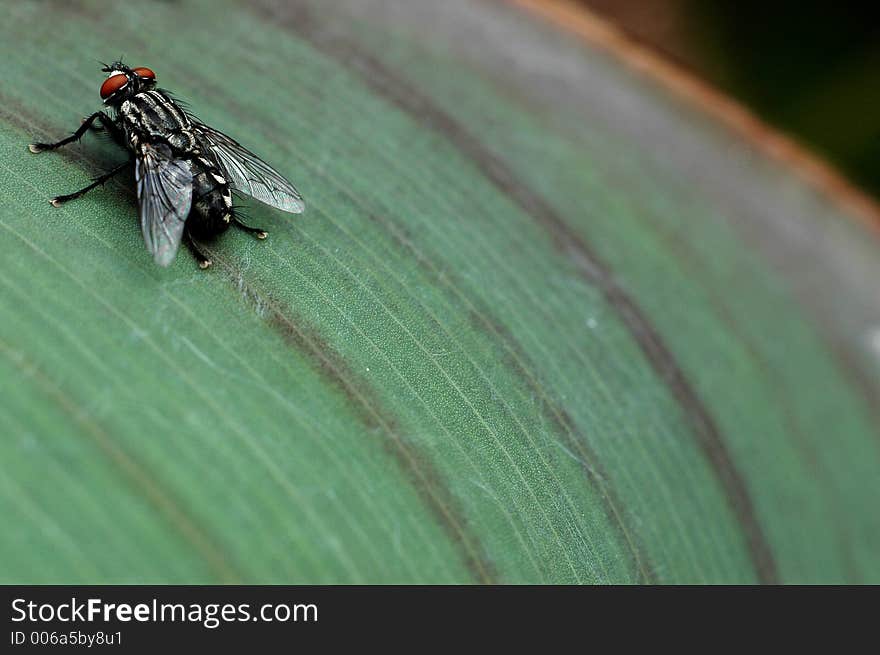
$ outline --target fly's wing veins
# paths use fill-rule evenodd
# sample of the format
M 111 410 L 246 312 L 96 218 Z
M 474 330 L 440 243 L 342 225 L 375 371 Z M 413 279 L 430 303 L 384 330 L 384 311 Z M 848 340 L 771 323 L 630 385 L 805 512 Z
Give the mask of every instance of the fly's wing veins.
M 239 190 L 266 204 L 291 213 L 302 213 L 305 207 L 302 197 L 293 185 L 279 173 L 253 153 L 226 135 L 200 122 L 195 122 L 195 127 L 203 143 L 214 153 L 222 170 L 232 185 Z
M 146 246 L 158 265 L 166 267 L 173 261 L 182 239 L 185 222 L 191 208 L 192 196 L 192 170 L 189 160 L 174 159 L 169 147 L 163 144 L 156 145 L 142 144 L 136 160 L 136 176 L 141 226 Z

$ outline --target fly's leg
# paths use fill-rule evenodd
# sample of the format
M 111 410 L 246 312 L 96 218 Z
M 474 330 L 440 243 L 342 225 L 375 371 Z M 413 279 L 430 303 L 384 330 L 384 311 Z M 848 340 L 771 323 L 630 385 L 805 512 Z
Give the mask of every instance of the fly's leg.
M 253 234 L 259 239 L 266 239 L 268 235 L 267 231 L 262 229 L 249 226 L 242 222 L 236 217 L 233 215 L 231 219 L 232 224 L 239 229 L 248 233 Z
M 103 122 L 94 121 L 90 123 L 89 128 L 94 132 L 101 132 L 105 131 L 105 126 Z M 84 117 L 81 122 L 84 123 L 89 120 L 89 117 Z
M 102 116 L 100 122 L 95 121 L 91 123 L 91 127 L 94 131 L 105 132 L 118 144 L 122 144 L 126 142 L 124 131 L 121 125 L 123 117 L 119 116 L 114 120 L 102 112 Z M 88 121 L 88 116 L 84 121 Z
M 96 120 L 100 120 L 103 125 L 111 131 L 115 129 L 116 127 L 111 118 L 102 111 L 98 111 L 83 120 L 80 126 L 72 135 L 57 142 L 49 144 L 45 143 L 33 143 L 29 145 L 30 152 L 37 153 L 48 150 L 53 150 L 79 140 L 92 125 Z
M 55 207 L 59 207 L 64 203 L 82 196 L 91 190 L 103 184 L 117 174 L 128 167 L 132 161 L 126 161 L 98 177 L 89 185 L 71 194 L 61 195 L 51 199 L 49 202 Z
M 200 248 L 188 230 L 184 230 L 183 240 L 186 245 L 196 260 L 200 268 L 204 270 L 210 267 L 212 263 L 210 259 Z

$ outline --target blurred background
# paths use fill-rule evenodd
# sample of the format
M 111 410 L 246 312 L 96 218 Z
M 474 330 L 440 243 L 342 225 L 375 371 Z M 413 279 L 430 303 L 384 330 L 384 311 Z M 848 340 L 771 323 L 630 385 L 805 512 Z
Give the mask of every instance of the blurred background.
M 788 0 L 772 1 L 708 2 L 696 0 L 580 0 L 584 5 L 642 42 L 741 101 L 762 117 L 834 163 L 854 181 L 880 198 L 880 30 L 875 3 L 796 2 Z

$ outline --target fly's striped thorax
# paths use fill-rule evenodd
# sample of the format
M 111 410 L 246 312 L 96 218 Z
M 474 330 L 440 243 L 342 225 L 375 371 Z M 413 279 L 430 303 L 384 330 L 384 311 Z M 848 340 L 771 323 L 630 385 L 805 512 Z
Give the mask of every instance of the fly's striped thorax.
M 182 109 L 170 98 L 159 91 L 153 90 L 138 94 L 134 97 L 134 101 L 138 106 L 145 120 L 149 123 L 169 129 L 188 129 L 192 127 L 192 122 Z
M 122 110 L 131 126 L 136 130 L 144 133 L 150 137 L 167 141 L 171 146 L 180 151 L 188 152 L 196 148 L 196 139 L 192 132 L 192 121 L 182 109 L 169 97 L 160 91 L 152 90 L 137 94 L 129 101 L 123 104 Z

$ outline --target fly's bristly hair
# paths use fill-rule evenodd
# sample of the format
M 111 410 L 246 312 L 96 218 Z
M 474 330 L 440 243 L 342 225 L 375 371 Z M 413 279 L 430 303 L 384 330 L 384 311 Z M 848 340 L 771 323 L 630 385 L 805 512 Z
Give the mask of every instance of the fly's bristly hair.
M 106 109 L 92 114 L 72 136 L 53 144 L 38 143 L 28 146 L 33 153 L 55 149 L 77 140 L 97 122 L 116 143 L 127 150 L 134 166 L 142 231 L 147 247 L 158 265 L 170 265 L 182 241 L 187 244 L 203 269 L 211 263 L 197 245 L 197 241 L 218 236 L 233 225 L 262 239 L 267 235 L 264 230 L 247 226 L 238 220 L 243 214 L 241 206 L 233 202 L 233 193 L 249 195 L 264 203 L 290 213 L 300 213 L 305 209 L 302 197 L 293 185 L 274 169 L 233 139 L 201 122 L 184 103 L 167 90 L 157 87 L 155 74 L 150 68 L 128 67 L 121 58 L 111 63 L 99 62 L 107 76 L 99 90 Z M 51 199 L 56 206 L 83 195 L 127 167 L 123 163 L 80 191 Z

